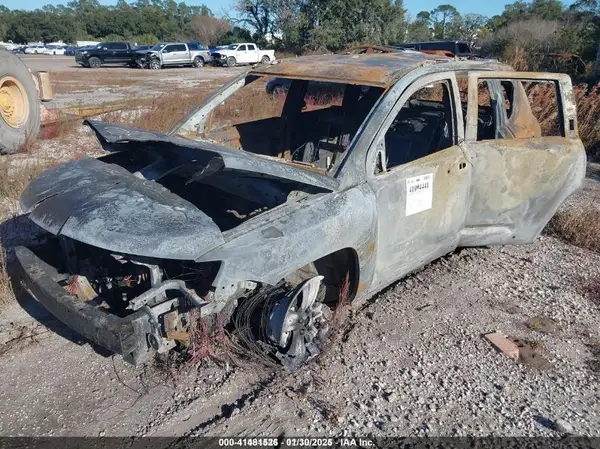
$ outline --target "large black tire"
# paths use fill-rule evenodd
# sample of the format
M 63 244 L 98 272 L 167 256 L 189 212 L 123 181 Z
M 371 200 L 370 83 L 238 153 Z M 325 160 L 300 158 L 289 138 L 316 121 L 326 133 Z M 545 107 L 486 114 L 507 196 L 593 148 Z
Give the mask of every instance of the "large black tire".
M 226 63 L 227 67 L 235 67 L 237 61 L 236 60 L 234 57 L 231 56 L 227 58 Z
M 199 56 L 198 56 L 194 58 L 193 62 L 193 66 L 197 68 L 201 68 L 204 67 L 205 63 L 203 58 Z
M 37 137 L 40 126 L 40 104 L 37 90 L 31 74 L 23 62 L 17 57 L 8 52 L 0 52 L 0 89 L 3 93 L 4 103 L 0 103 L 0 154 L 7 154 L 17 151 L 28 139 Z
M 91 57 L 90 59 L 89 57 L 88 63 L 89 67 L 93 68 L 97 68 L 101 67 L 102 63 L 102 61 L 97 57 Z

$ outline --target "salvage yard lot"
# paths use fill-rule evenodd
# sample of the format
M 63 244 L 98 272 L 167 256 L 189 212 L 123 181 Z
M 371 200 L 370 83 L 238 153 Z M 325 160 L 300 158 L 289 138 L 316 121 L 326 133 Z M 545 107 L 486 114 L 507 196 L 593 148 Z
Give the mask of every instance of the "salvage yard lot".
M 435 262 L 371 299 L 362 309 L 350 312 L 328 352 L 299 372 L 288 374 L 240 361 L 223 347 L 209 348 L 215 358 L 208 357 L 195 367 L 157 364 L 138 370 L 86 343 L 63 326 L 26 295 L 18 295 L 18 302 L 7 300 L 0 321 L 0 350 L 4 374 L 0 394 L 0 434 L 5 435 L 235 435 L 254 428 L 257 434 L 316 435 L 558 435 L 568 429 L 576 434 L 600 436 L 598 377 L 600 373 L 600 298 L 596 283 L 600 276 L 600 254 L 565 243 L 547 232 L 532 245 L 462 249 Z M 140 96 L 150 99 L 149 114 L 185 114 L 180 95 L 191 91 L 201 97 L 243 69 L 214 68 L 149 71 L 106 67 L 96 71 L 71 67 L 51 73 L 59 107 L 126 101 L 135 105 Z M 15 202 L 23 185 L 15 181 L 60 161 L 99 153 L 94 139 L 82 126 L 74 125 L 28 147 L 27 152 L 0 159 L 0 175 L 11 188 L 0 188 L 0 240 L 8 255 L 9 269 L 12 247 L 36 239 L 35 227 L 19 214 Z M 492 347 L 481 335 L 498 330 L 524 341 L 536 356 L 516 363 Z M 592 165 L 584 187 L 562 210 L 574 210 L 599 201 L 600 189 L 597 172 Z M 157 127 L 157 120 L 145 114 L 138 124 Z

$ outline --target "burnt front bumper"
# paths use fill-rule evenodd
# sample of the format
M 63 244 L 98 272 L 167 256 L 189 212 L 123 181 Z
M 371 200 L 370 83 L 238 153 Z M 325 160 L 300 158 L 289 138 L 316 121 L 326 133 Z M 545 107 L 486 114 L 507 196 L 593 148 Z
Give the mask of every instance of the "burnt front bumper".
M 149 352 L 147 335 L 150 331 L 149 315 L 141 310 L 122 318 L 106 312 L 99 308 L 85 302 L 70 294 L 57 283 L 61 277 L 56 269 L 37 257 L 30 249 L 23 247 L 17 247 L 15 251 L 22 282 L 27 290 L 53 315 L 67 326 L 92 342 L 108 350 L 123 356 L 124 360 L 135 365 L 147 359 Z

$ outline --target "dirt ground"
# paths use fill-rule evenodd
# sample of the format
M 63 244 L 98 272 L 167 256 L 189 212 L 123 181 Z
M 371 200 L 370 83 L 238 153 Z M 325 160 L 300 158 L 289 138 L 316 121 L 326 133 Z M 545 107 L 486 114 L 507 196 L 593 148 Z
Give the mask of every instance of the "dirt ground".
M 460 249 L 377 294 L 360 309 L 351 311 L 344 328 L 327 353 L 294 374 L 240 362 L 226 353 L 183 371 L 155 363 L 137 369 L 81 339 L 46 312 L 36 301 L 23 294 L 0 313 L 0 357 L 3 366 L 0 387 L 0 436 L 212 436 L 255 435 L 274 436 L 446 436 L 469 435 L 514 436 L 556 436 L 567 433 L 600 437 L 600 302 L 585 290 L 586 281 L 600 277 L 600 254 L 569 245 L 545 233 L 532 245 Z M 154 72 L 110 67 L 97 72 L 70 66 L 69 58 L 36 56 L 25 59 L 31 68 L 50 67 L 60 105 L 81 101 L 102 103 L 107 97 L 132 98 L 140 92 L 157 91 L 171 84 L 220 82 L 243 69 L 175 69 Z M 12 247 L 37 239 L 36 228 L 10 204 L 0 210 L 0 241 L 9 254 Z M 524 342 L 526 356 L 517 363 L 495 350 L 482 336 L 497 329 Z M 51 153 L 56 160 L 68 158 L 62 145 L 51 140 L 43 142 L 33 153 L 9 156 L 16 166 Z M 591 172 L 583 188 L 569 204 L 600 204 L 600 180 Z M 92 136 L 81 128 L 75 146 L 84 156 L 98 153 Z M 133 83 L 111 84 L 112 77 Z
M 20 57 L 32 71 L 48 71 L 56 96 L 55 100 L 45 105 L 50 109 L 57 108 L 89 107 L 143 98 L 155 97 L 176 89 L 192 89 L 218 86 L 234 76 L 244 71 L 248 67 L 239 67 L 231 68 L 206 66 L 202 68 L 167 68 L 156 71 L 137 69 L 117 65 L 105 66 L 98 69 L 84 68 L 75 63 L 74 57 L 66 56 L 34 55 L 20 55 Z

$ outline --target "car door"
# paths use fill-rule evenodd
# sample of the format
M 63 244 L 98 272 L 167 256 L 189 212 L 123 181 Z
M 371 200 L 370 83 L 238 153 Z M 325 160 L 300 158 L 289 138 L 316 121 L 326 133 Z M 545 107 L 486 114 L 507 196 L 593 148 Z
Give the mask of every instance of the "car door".
M 101 51 L 103 58 L 102 58 L 104 62 L 112 63 L 115 62 L 115 44 L 110 42 L 107 42 L 102 46 Z
M 164 45 L 166 46 L 162 49 L 162 61 L 163 65 L 172 65 L 176 63 L 177 61 L 176 45 L 172 44 L 168 45 Z
M 189 63 L 189 57 L 188 48 L 186 44 L 175 44 L 173 51 L 173 64 L 184 64 Z
M 124 62 L 128 61 L 131 57 L 129 53 L 129 49 L 126 43 L 115 43 L 114 46 L 113 53 L 113 57 L 115 62 Z
M 369 152 L 369 182 L 376 196 L 378 221 L 376 242 L 377 248 L 376 271 L 373 285 L 379 288 L 390 283 L 417 268 L 453 250 L 458 244 L 460 232 L 464 224 L 470 183 L 471 166 L 459 144 L 464 138 L 463 116 L 459 112 L 460 100 L 454 72 L 445 72 L 421 77 L 407 87 L 384 122 Z
M 239 45 L 236 51 L 236 61 L 239 63 L 248 63 L 247 46 L 245 45 Z
M 473 162 L 472 187 L 465 227 L 459 244 L 466 246 L 532 242 L 554 214 L 561 203 L 580 186 L 585 175 L 586 156 L 584 148 L 578 136 L 576 110 L 570 77 L 561 74 L 512 72 L 475 72 L 468 75 L 468 99 L 466 139 L 463 146 Z M 490 99 L 488 109 L 480 103 L 487 95 Z M 534 108 L 531 103 L 533 97 L 537 98 Z
M 258 52 L 258 50 L 255 45 L 251 44 L 248 44 L 247 47 L 248 48 L 247 55 L 247 62 L 250 63 L 255 63 L 259 61 Z

